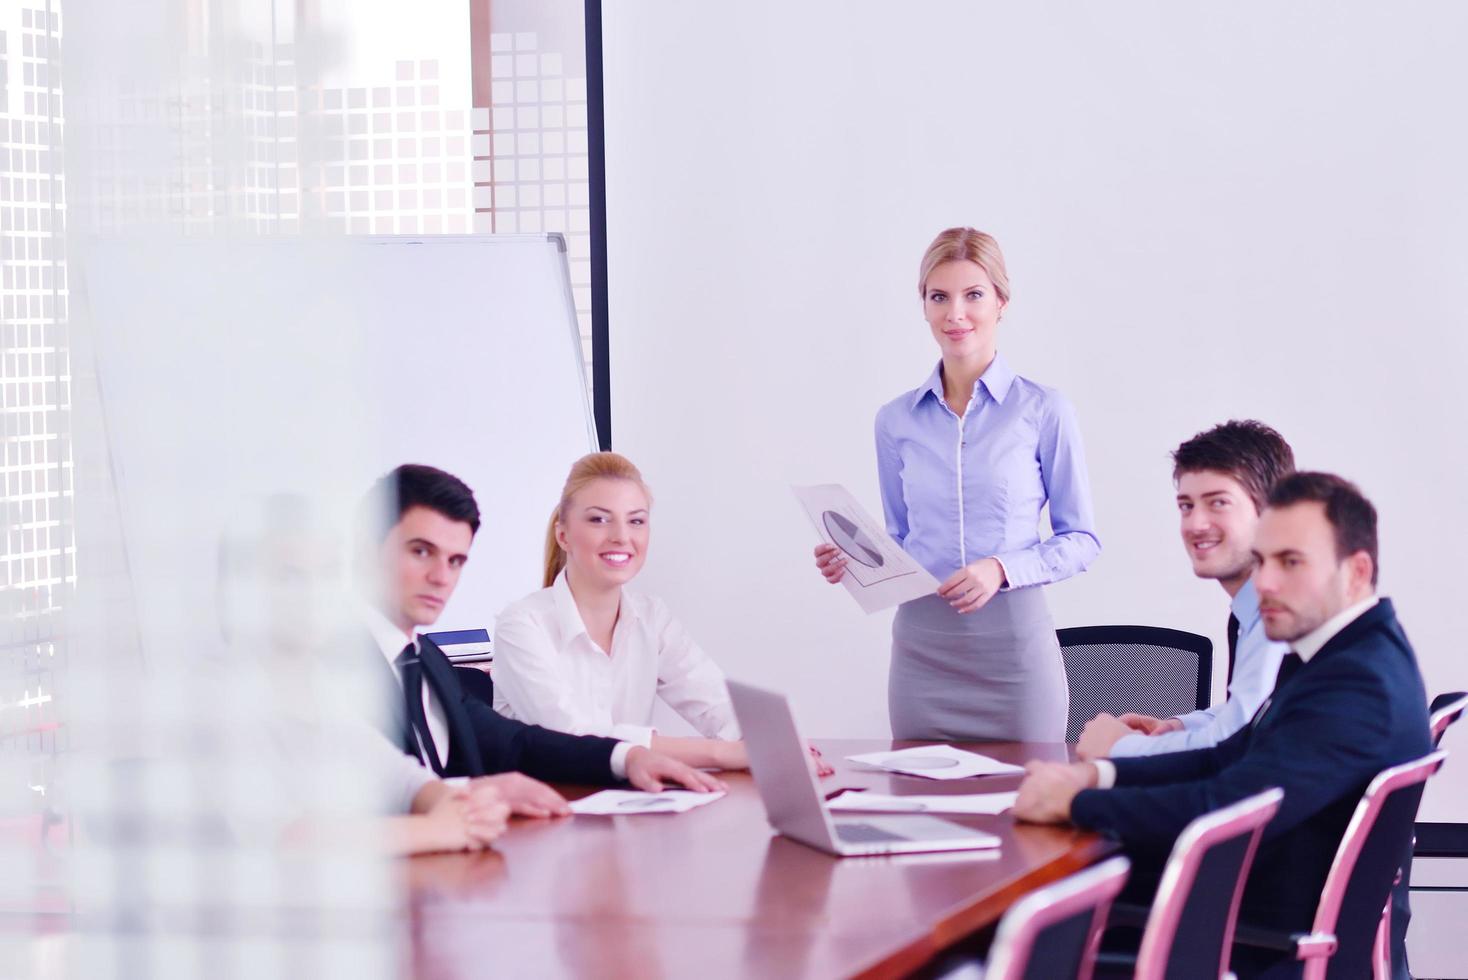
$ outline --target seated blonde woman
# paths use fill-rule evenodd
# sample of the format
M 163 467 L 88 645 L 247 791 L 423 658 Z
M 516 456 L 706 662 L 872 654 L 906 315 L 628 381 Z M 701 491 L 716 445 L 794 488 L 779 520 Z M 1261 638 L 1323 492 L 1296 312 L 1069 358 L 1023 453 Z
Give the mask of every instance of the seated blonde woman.
M 510 605 L 498 616 L 494 640 L 495 709 L 508 717 L 570 733 L 608 736 L 646 746 L 697 767 L 739 769 L 749 765 L 720 668 L 696 644 L 659 599 L 624 588 L 642 569 L 649 544 L 650 495 L 636 466 L 615 453 L 593 453 L 574 463 L 549 526 L 544 588 Z M 704 737 L 675 737 L 658 734 L 651 723 L 655 703 L 660 697 Z

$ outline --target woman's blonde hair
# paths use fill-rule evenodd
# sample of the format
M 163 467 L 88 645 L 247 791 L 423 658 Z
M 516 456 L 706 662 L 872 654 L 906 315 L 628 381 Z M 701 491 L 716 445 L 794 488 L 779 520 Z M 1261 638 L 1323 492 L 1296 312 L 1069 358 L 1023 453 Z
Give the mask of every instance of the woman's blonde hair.
M 596 452 L 582 457 L 573 464 L 563 487 L 559 501 L 551 516 L 546 537 L 543 587 L 550 587 L 566 564 L 566 555 L 556 539 L 556 524 L 563 522 L 573 497 L 591 483 L 600 479 L 617 479 L 635 482 L 647 496 L 651 505 L 651 494 L 637 467 L 626 458 L 614 452 Z
M 967 227 L 948 228 L 939 233 L 924 253 L 920 267 L 919 294 L 925 298 L 927 280 L 936 267 L 949 261 L 971 261 L 983 268 L 993 284 L 999 300 L 1006 304 L 1010 296 L 1009 282 L 1002 252 L 996 240 L 989 234 Z

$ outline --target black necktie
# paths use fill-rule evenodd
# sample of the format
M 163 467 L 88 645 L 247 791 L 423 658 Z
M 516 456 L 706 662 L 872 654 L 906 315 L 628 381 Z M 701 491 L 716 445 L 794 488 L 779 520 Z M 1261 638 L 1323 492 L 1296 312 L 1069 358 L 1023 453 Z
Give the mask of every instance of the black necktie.
M 421 748 L 419 755 L 420 761 L 426 761 L 436 774 L 442 776 L 443 770 L 432 734 L 429 727 L 424 706 L 422 666 L 414 644 L 409 643 L 397 658 L 396 663 L 400 670 L 405 700 L 406 718 Z M 422 758 L 426 752 L 427 760 Z
M 1259 724 L 1284 685 L 1294 676 L 1303 665 L 1304 661 L 1297 653 L 1290 651 L 1281 660 L 1273 691 L 1265 700 L 1255 714 L 1250 723 L 1251 728 Z
M 1278 692 L 1299 670 L 1305 663 L 1298 653 L 1291 651 L 1282 658 L 1276 678 L 1274 690 Z
M 1236 616 L 1231 613 L 1227 621 L 1228 684 L 1231 684 L 1236 662 L 1237 645 L 1240 628 L 1240 624 Z

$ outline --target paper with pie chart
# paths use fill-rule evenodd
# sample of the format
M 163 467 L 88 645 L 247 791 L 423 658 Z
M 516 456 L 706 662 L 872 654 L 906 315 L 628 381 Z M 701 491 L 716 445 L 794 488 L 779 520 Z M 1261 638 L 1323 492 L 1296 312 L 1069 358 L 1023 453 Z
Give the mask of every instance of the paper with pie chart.
M 791 487 L 822 540 L 839 548 L 848 559 L 842 583 L 866 613 L 874 612 L 935 592 L 939 582 L 900 547 L 843 486 L 835 484 Z

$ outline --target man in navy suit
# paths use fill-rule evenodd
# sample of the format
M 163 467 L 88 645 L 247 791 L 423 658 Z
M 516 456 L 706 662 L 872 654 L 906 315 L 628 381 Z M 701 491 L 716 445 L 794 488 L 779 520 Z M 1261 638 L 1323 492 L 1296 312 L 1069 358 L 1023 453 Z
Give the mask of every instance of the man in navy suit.
M 1388 600 L 1376 597 L 1377 547 L 1375 510 L 1354 485 L 1334 475 L 1306 472 L 1286 477 L 1272 490 L 1256 531 L 1254 580 L 1268 638 L 1289 643 L 1274 691 L 1249 724 L 1216 747 L 1154 756 L 1072 764 L 1031 762 L 1014 810 L 1017 818 L 1044 823 L 1069 822 L 1116 837 L 1141 869 L 1159 867 L 1182 828 L 1194 818 L 1276 785 L 1285 791 L 1281 809 L 1267 828 L 1245 890 L 1240 918 L 1252 924 L 1285 931 L 1308 931 L 1333 857 L 1353 811 L 1370 780 L 1382 769 L 1421 757 L 1431 749 L 1423 684 L 1412 649 Z M 1269 966 L 1251 962 L 1247 973 Z
M 724 788 L 717 779 L 647 748 L 600 737 L 571 735 L 505 718 L 484 701 L 466 692 L 442 650 L 417 631 L 435 622 L 455 588 L 481 520 L 471 489 L 456 477 L 430 466 L 401 465 L 378 481 L 369 494 L 364 519 L 373 523 L 376 581 L 363 616 L 373 640 L 371 654 L 382 682 L 383 702 L 377 718 L 389 740 L 442 776 L 486 776 L 516 813 L 537 817 L 568 812 L 561 796 L 537 780 L 590 784 L 612 784 L 624 779 L 643 790 L 657 791 L 666 780 L 700 792 Z

